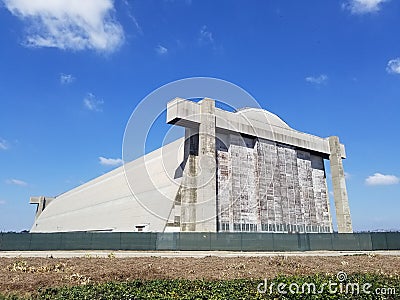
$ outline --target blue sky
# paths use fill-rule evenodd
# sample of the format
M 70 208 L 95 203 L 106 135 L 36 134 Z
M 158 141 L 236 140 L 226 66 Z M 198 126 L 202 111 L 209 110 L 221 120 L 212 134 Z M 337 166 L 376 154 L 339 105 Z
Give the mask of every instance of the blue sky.
M 347 183 L 354 230 L 387 229 L 400 229 L 399 141 L 400 123 L 400 36 L 396 31 L 400 25 L 400 2 L 392 0 L 292 1 L 193 1 L 53 0 L 0 0 L 0 231 L 29 229 L 34 219 L 35 208 L 28 204 L 31 195 L 57 195 L 110 170 L 120 163 L 122 143 L 125 126 L 136 105 L 150 92 L 168 82 L 192 76 L 204 76 L 220 78 L 237 84 L 252 94 L 262 107 L 278 115 L 295 129 L 320 136 L 338 135 L 346 146 L 348 158 L 344 162 L 348 177 Z

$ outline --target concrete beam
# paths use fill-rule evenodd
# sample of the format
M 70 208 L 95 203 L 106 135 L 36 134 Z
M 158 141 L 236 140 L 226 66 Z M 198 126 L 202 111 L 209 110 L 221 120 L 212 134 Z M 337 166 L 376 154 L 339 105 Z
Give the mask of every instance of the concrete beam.
M 328 158 L 330 154 L 330 148 L 328 138 L 323 138 L 295 130 L 287 126 L 278 126 L 272 122 L 268 122 L 269 116 L 274 115 L 265 111 L 265 117 L 260 120 L 249 118 L 243 111 L 231 112 L 215 108 L 215 114 L 216 118 L 215 125 L 217 131 L 225 131 L 244 134 L 265 139 L 272 141 L 294 146 L 301 149 L 310 150 L 323 155 L 324 158 Z M 181 98 L 176 98 L 167 103 L 167 123 L 192 128 L 198 128 L 201 122 L 201 104 Z M 346 158 L 345 148 L 343 144 L 340 144 L 340 152 L 341 158 Z

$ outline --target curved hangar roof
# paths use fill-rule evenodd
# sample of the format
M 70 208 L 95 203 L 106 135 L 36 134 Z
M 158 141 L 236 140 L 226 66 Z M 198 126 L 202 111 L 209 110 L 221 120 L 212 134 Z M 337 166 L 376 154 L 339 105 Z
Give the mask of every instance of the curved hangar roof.
M 240 114 L 242 115 L 249 120 L 250 124 L 253 121 L 263 122 L 266 125 L 274 126 L 279 127 L 290 129 L 289 125 L 286 123 L 279 117 L 277 115 L 270 112 L 266 110 L 259 108 L 246 108 L 248 107 L 237 110 L 236 114 Z

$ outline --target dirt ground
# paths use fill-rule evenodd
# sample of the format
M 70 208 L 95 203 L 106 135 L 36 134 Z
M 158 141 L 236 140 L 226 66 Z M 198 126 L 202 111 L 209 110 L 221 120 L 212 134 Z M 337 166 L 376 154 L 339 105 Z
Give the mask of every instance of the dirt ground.
M 0 293 L 7 294 L 11 293 L 26 294 L 34 293 L 40 288 L 68 285 L 76 285 L 109 281 L 123 281 L 137 279 L 205 279 L 213 280 L 220 279 L 251 278 L 257 279 L 274 277 L 280 274 L 292 275 L 323 274 L 335 274 L 341 271 L 348 273 L 375 273 L 389 275 L 400 275 L 400 256 L 364 255 L 329 257 L 308 257 L 292 256 L 258 257 L 231 257 L 177 258 L 145 257 L 133 258 L 115 258 L 111 253 L 108 258 L 85 257 L 81 258 L 0 258 Z

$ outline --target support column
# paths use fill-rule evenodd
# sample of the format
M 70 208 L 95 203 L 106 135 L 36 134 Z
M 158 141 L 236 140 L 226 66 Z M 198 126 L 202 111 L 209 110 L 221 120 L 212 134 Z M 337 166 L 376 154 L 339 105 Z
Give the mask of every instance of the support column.
M 351 233 L 353 232 L 351 219 L 346 186 L 345 177 L 342 161 L 342 156 L 339 138 L 336 136 L 329 137 L 330 154 L 329 158 L 332 177 L 332 181 L 337 223 L 339 233 Z
M 213 232 L 217 232 L 217 218 L 216 189 L 216 151 L 215 147 L 216 141 L 215 126 L 216 128 L 215 107 L 215 101 L 211 99 L 205 98 L 199 102 L 201 106 L 200 111 L 199 140 L 197 183 L 196 224 L 196 231 Z
M 193 153 L 199 145 L 192 145 L 198 133 L 198 129 L 189 128 L 185 128 L 185 144 L 184 157 L 185 163 L 183 176 L 183 180 L 181 188 L 181 210 L 180 227 L 181 231 L 196 231 L 196 212 L 197 190 L 197 157 L 195 153 Z

